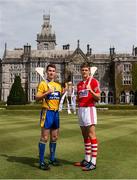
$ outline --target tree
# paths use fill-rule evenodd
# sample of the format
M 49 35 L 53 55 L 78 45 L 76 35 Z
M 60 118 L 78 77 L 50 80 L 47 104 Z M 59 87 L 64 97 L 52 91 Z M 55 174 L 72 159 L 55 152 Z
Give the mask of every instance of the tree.
M 134 105 L 137 105 L 137 90 L 135 93 L 134 101 Z
M 21 80 L 19 76 L 15 76 L 14 82 L 11 88 L 10 93 L 7 100 L 7 104 L 10 105 L 17 105 L 26 104 L 26 96 L 23 89 L 21 84 Z

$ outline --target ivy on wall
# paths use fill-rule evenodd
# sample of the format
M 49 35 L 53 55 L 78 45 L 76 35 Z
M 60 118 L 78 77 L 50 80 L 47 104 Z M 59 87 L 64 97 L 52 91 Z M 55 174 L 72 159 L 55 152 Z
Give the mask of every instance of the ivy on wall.
M 115 71 L 116 75 L 115 76 L 115 80 L 116 96 L 116 103 L 119 103 L 119 98 L 122 91 L 128 91 L 128 92 L 137 90 L 137 64 L 133 66 L 133 68 L 132 72 L 129 72 L 132 74 L 132 78 L 134 79 L 133 81 L 135 82 L 131 82 L 134 84 L 130 85 L 123 85 L 122 80 L 123 76 L 122 78 L 123 74 L 122 76 L 122 69 L 120 68 L 120 64 L 117 64 L 115 68 L 116 68 Z M 133 87 L 134 85 L 134 89 Z
M 137 63 L 133 63 L 135 64 L 132 64 L 132 85 L 133 91 L 137 91 Z
M 119 103 L 119 98 L 120 94 L 123 89 L 122 82 L 122 72 L 117 72 L 116 75 L 115 82 L 115 86 L 116 90 L 115 88 L 116 92 L 116 103 Z

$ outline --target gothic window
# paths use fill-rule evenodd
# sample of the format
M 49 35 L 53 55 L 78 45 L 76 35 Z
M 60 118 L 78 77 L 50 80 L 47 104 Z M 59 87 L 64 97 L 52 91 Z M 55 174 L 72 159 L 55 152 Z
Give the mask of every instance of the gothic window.
M 104 91 L 102 92 L 101 93 L 101 103 L 106 103 L 106 95 Z
M 81 66 L 79 65 L 74 65 L 74 68 L 76 72 L 80 72 L 81 68 Z
M 123 68 L 124 72 L 130 72 L 131 70 L 131 64 L 129 63 L 125 63 L 123 67 L 124 69 Z
M 41 62 L 41 65 L 40 66 L 44 68 L 45 68 L 46 65 L 45 62 Z
M 132 78 L 131 74 L 125 74 L 123 77 L 123 85 L 131 85 L 132 83 Z
M 46 42 L 44 45 L 44 50 L 48 50 L 48 44 Z
M 37 67 L 37 63 L 33 62 L 31 65 L 32 69 L 33 68 Z
M 35 100 L 36 91 L 37 90 L 33 88 L 32 91 L 32 100 Z
M 114 93 L 110 92 L 108 94 L 108 104 L 112 104 L 113 102 L 113 94 Z
M 126 95 L 124 91 L 122 91 L 120 97 L 120 103 L 125 103 L 126 101 Z
M 37 79 L 36 77 L 38 83 L 39 82 L 41 81 L 41 78 L 39 74 L 37 74 Z
M 31 76 L 32 74 L 32 82 L 36 82 L 36 73 L 34 72 L 32 72 Z
M 132 66 L 130 63 L 127 63 L 123 64 L 123 85 L 132 85 L 132 76 L 131 72 Z
M 130 101 L 130 103 L 134 103 L 134 92 L 132 91 L 130 91 L 129 95 Z

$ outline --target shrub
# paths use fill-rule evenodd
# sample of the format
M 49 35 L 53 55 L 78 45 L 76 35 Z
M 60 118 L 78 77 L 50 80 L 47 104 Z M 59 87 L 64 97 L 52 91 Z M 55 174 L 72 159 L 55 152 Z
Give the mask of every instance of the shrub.
M 8 97 L 7 104 L 10 105 L 17 105 L 26 104 L 26 96 L 23 89 L 21 85 L 21 80 L 19 76 L 16 76 L 13 84 L 11 88 L 10 93 Z

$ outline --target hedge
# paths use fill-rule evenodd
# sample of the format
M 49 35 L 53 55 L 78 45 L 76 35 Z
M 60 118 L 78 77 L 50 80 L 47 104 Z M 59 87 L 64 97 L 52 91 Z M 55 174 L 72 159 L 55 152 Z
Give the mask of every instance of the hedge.
M 4 105 L 0 105 L 0 108 L 5 108 L 11 110 L 40 110 L 41 108 L 41 104 L 28 104 L 26 105 L 7 105 L 9 106 Z M 108 110 L 106 109 L 111 110 L 137 110 L 137 105 L 97 105 L 96 107 L 99 109 L 106 110 L 104 109 Z

